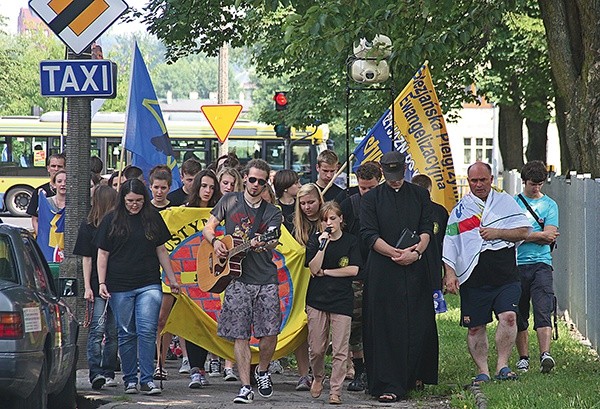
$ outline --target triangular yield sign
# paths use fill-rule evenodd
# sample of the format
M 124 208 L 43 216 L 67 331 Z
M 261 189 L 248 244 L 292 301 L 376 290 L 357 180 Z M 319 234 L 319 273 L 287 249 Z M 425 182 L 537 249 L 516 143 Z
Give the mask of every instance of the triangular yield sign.
M 200 107 L 216 135 L 220 143 L 224 143 L 229 135 L 234 125 L 242 110 L 242 105 L 238 104 L 232 104 L 228 105 L 204 105 Z

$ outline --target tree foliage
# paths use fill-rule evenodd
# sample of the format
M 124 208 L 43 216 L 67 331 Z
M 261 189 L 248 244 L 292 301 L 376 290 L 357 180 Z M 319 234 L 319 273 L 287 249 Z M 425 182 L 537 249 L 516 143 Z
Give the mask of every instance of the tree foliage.
M 394 75 L 388 85 L 399 91 L 425 60 L 429 60 L 438 92 L 446 110 L 459 107 L 461 102 L 471 97 L 465 93 L 465 85 L 471 84 L 478 65 L 481 61 L 477 51 L 483 48 L 489 39 L 492 27 L 500 20 L 513 1 L 500 2 L 472 0 L 427 0 L 403 2 L 390 2 L 386 0 L 350 1 L 333 0 L 317 4 L 311 1 L 283 1 L 227 0 L 216 2 L 210 1 L 199 8 L 195 0 L 150 0 L 144 11 L 137 12 L 150 26 L 149 31 L 157 35 L 167 46 L 167 59 L 176 60 L 189 53 L 204 52 L 210 55 L 216 54 L 221 44 L 228 42 L 234 47 L 244 46 L 251 47 L 258 73 L 274 78 L 286 78 L 291 104 L 285 115 L 285 120 L 293 126 L 310 125 L 316 121 L 329 122 L 345 115 L 347 76 L 347 59 L 353 48 L 353 43 L 364 37 L 371 41 L 376 34 L 388 35 L 394 43 L 394 51 L 390 59 Z M 390 102 L 386 92 L 352 92 L 350 103 L 351 128 L 372 126 Z M 279 120 L 277 113 L 264 111 L 261 118 L 273 123 Z
M 39 106 L 45 111 L 60 109 L 61 100 L 57 98 L 47 98 L 41 96 L 39 83 L 40 79 L 40 60 L 64 59 L 65 47 L 54 37 L 49 37 L 42 32 L 36 31 L 31 31 L 19 36 L 13 35 L 0 31 L 0 112 L 4 115 L 31 115 L 33 106 Z

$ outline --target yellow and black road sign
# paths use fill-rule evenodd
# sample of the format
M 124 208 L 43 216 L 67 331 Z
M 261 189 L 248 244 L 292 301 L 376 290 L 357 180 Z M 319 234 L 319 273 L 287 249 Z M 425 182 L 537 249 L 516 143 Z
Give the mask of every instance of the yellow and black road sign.
M 95 40 L 108 28 L 127 10 L 128 6 L 123 0 L 30 0 L 29 5 L 59 38 L 77 54 L 81 52 Z

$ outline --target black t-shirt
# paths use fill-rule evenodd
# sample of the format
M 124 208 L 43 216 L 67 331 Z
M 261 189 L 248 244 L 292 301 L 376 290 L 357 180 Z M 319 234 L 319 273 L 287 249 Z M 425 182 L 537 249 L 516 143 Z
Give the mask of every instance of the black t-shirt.
M 335 199 L 336 202 L 341 204 L 344 200 L 355 194 L 359 194 L 359 190 L 358 186 L 353 186 L 351 187 L 346 189 L 342 189 Z
M 55 190 L 51 187 L 50 182 L 48 182 L 38 187 L 34 192 L 33 192 L 26 211 L 26 214 L 37 217 L 38 215 L 39 197 L 39 193 L 41 189 L 46 193 L 46 197 L 49 198 L 56 194 Z
M 162 207 L 159 207 L 155 205 L 151 202 L 150 201 L 150 206 L 155 210 L 159 212 L 163 210 L 167 209 L 174 206 L 173 205 L 173 204 L 169 202 L 166 206 Z
M 498 250 L 487 250 L 480 253 L 478 263 L 471 275 L 462 285 L 464 287 L 471 287 L 476 288 L 484 286 L 501 286 L 512 282 L 516 282 L 520 281 L 516 261 L 515 246 Z
M 170 203 L 170 206 L 174 207 L 176 206 L 180 206 L 186 203 L 187 201 L 188 194 L 184 193 L 183 187 L 181 187 L 169 193 L 168 192 L 167 199 Z
M 95 239 L 95 244 L 100 248 L 110 253 L 108 261 L 106 284 L 109 291 L 114 292 L 128 291 L 154 284 L 161 284 L 160 265 L 155 248 L 170 240 L 171 235 L 164 221 L 157 211 L 147 212 L 153 223 L 159 227 L 152 240 L 146 238 L 141 214 L 129 215 L 127 219 L 130 229 L 129 237 L 113 237 L 109 236 L 114 216 L 112 212 L 106 215 L 98 228 Z
M 356 193 L 344 200 L 340 205 L 345 226 L 343 230 L 357 237 L 361 254 L 361 259 L 366 262 L 370 249 L 363 240 L 360 239 L 360 221 L 359 217 L 360 211 L 360 193 Z M 363 267 L 354 279 L 355 280 L 365 280 L 365 270 Z M 353 203 L 353 197 L 359 199 L 355 201 L 357 206 L 355 210 Z
M 99 283 L 97 271 L 97 254 L 98 250 L 94 242 L 94 237 L 98 229 L 84 219 L 81 223 L 75 245 L 72 254 L 87 257 L 91 257 L 92 262 L 91 277 L 90 282 L 94 297 L 99 297 Z
M 281 209 L 283 217 L 283 224 L 291 234 L 293 230 L 293 218 L 295 210 L 295 201 L 291 204 L 283 204 L 278 199 L 277 204 Z
M 323 198 L 324 202 L 335 200 L 339 194 L 344 192 L 344 190 L 340 187 L 334 184 L 332 184 L 330 188 L 323 194 Z M 315 183 L 315 184 L 319 189 L 322 192 L 324 188 L 320 187 L 319 185 Z
M 307 305 L 322 311 L 350 316 L 353 314 L 354 293 L 352 287 L 353 277 L 338 277 L 325 276 L 321 277 L 312 277 L 309 282 L 306 299 Z M 362 264 L 357 240 L 354 235 L 344 232 L 338 240 L 331 241 L 326 248 L 322 265 L 322 269 L 331 269 L 349 266 L 356 266 L 360 268 Z M 318 232 L 310 236 L 306 251 L 305 267 L 312 260 L 317 253 L 320 244 Z

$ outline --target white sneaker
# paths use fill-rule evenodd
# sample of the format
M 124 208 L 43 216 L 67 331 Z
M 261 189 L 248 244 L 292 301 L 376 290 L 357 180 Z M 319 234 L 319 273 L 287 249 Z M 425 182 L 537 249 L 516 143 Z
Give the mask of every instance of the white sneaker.
M 233 371 L 233 369 L 231 368 L 225 368 L 224 370 L 224 374 L 223 379 L 226 381 L 237 381 L 238 378 L 237 377 Z
M 249 386 L 242 386 L 238 395 L 234 398 L 233 402 L 236 403 L 241 403 L 246 404 L 251 403 L 253 402 L 254 394 L 251 387 Z
M 133 383 L 128 383 L 125 388 L 125 394 L 136 394 L 138 393 L 137 384 L 132 382 Z
M 179 373 L 184 374 L 189 374 L 190 372 L 190 365 L 189 361 L 187 357 L 185 357 L 182 359 L 182 363 L 180 369 L 179 368 Z
M 524 358 L 517 361 L 516 367 L 519 371 L 526 372 L 530 369 L 529 359 Z
M 106 381 L 104 386 L 109 387 L 114 387 L 118 386 L 118 384 L 115 380 L 114 378 L 106 377 Z
M 162 393 L 161 389 L 157 387 L 154 383 L 154 382 L 150 381 L 150 382 L 141 385 L 140 390 L 143 394 L 148 395 L 157 395 Z

